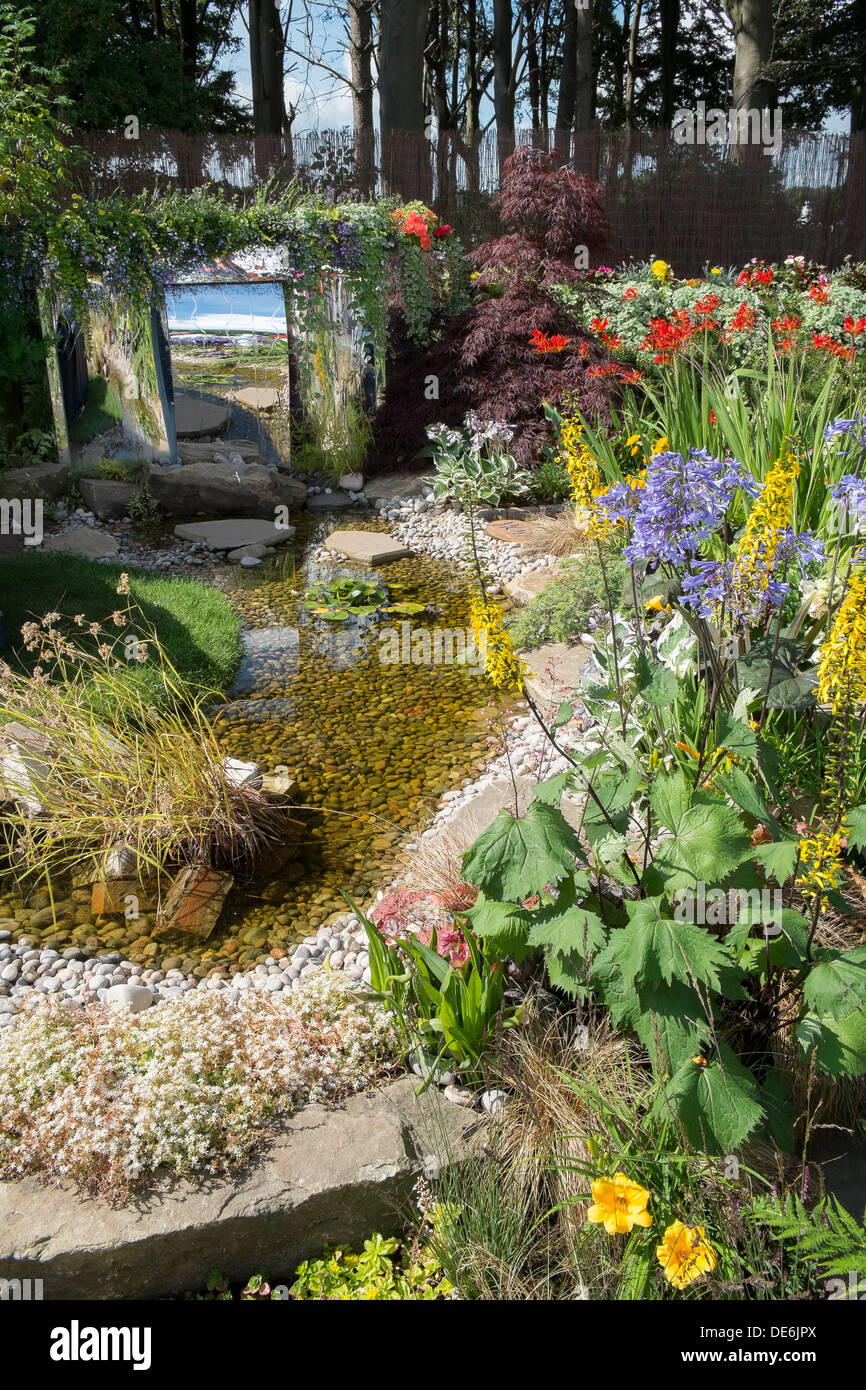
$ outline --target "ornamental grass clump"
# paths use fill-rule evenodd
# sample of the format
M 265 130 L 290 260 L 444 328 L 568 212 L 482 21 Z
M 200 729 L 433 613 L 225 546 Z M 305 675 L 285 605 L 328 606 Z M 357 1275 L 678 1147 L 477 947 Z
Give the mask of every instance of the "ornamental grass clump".
M 144 631 L 129 595 L 128 579 L 122 574 L 117 592 L 127 599 L 104 623 L 89 622 L 79 613 L 66 625 L 55 612 L 23 628 L 24 644 L 36 664 L 31 674 L 0 662 L 0 749 L 6 748 L 2 773 L 9 799 L 2 822 L 2 839 L 19 877 L 49 883 L 58 875 L 95 870 L 98 876 L 113 849 L 132 850 L 146 878 L 176 865 L 202 862 L 229 869 L 251 864 L 259 853 L 285 838 L 284 811 L 247 786 L 236 786 L 226 774 L 225 759 L 207 707 L 214 693 L 190 690 L 178 674 L 152 628 Z M 160 686 L 159 704 L 129 673 L 141 663 L 150 663 Z
M 35 1174 L 121 1195 L 134 1185 L 152 1181 L 159 1175 L 219 1174 L 247 1160 L 269 1126 L 308 1100 L 332 1103 L 385 1077 L 396 1058 L 396 1034 L 383 1008 L 359 995 L 339 976 L 326 971 L 291 993 L 265 998 L 251 992 L 234 1004 L 219 991 L 191 992 L 138 1014 L 99 1007 L 73 1011 L 44 996 L 28 1001 L 0 1051 L 0 1178 L 12 1179 Z

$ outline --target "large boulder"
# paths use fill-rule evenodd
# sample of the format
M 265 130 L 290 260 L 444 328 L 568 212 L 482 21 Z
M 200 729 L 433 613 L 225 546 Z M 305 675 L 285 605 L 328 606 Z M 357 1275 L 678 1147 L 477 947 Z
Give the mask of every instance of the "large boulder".
M 79 490 L 89 510 L 100 520 L 118 520 L 126 515 L 128 504 L 135 490 L 135 486 L 130 483 L 105 479 L 79 478 L 78 483 Z
M 175 527 L 175 535 L 181 539 L 193 542 L 203 542 L 210 550 L 233 552 L 237 550 L 261 545 L 264 549 L 288 543 L 296 533 L 293 526 L 278 527 L 273 520 L 234 518 L 195 523 L 181 524 Z
M 112 536 L 91 527 L 83 526 L 73 528 L 64 533 L 48 536 L 43 540 L 42 549 L 48 552 L 66 553 L 95 559 L 113 556 L 118 553 L 119 547 L 117 540 Z
M 202 1287 L 211 1268 L 218 1267 L 231 1282 L 243 1282 L 253 1270 L 267 1268 L 273 1283 L 289 1283 L 300 1261 L 320 1254 L 324 1245 L 361 1247 L 375 1230 L 389 1235 L 400 1231 L 401 1214 L 419 1177 L 466 1156 L 473 1135 L 485 1126 L 479 1116 L 443 1102 L 434 1087 L 416 1098 L 414 1078 L 405 1078 L 375 1091 L 350 1097 L 340 1111 L 311 1103 L 291 1118 L 250 1169 L 224 1179 L 172 1181 L 123 1205 L 64 1186 L 52 1189 L 47 1202 L 44 1188 L 34 1177 L 0 1183 L 0 1279 L 43 1279 L 45 1299 L 103 1300 L 160 1298 Z
M 249 463 L 236 466 L 228 460 L 194 463 L 181 467 L 151 466 L 148 476 L 151 494 L 164 512 L 171 516 L 244 517 L 261 517 L 281 506 L 296 508 L 303 506 L 307 493 L 305 485 L 289 475 L 279 471 L 275 466 Z
M 68 469 L 65 463 L 54 462 L 47 462 L 20 468 L 0 470 L 0 497 L 11 498 L 40 498 L 46 503 L 58 500 L 66 489 L 68 477 Z

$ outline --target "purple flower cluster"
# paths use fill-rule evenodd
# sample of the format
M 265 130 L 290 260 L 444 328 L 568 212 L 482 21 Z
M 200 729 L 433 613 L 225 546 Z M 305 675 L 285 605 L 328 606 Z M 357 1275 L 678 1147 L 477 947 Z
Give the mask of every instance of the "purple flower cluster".
M 682 580 L 681 602 L 707 620 L 716 620 L 722 607 L 733 622 L 746 623 L 756 620 L 755 598 L 736 584 L 736 560 L 731 559 L 724 561 L 693 561 L 690 572 Z M 823 562 L 826 556 L 824 544 L 809 532 L 796 533 L 789 525 L 778 539 L 774 555 L 773 568 L 759 597 L 759 604 L 768 603 L 778 607 L 790 591 L 790 584 L 784 577 L 788 564 L 795 563 L 801 573 L 812 563 Z
M 856 531 L 866 527 L 866 479 L 861 478 L 854 474 L 846 474 L 838 482 L 831 484 L 828 490 L 831 496 L 845 507 Z
M 639 561 L 688 564 L 702 543 L 718 529 L 737 490 L 741 488 L 757 496 L 757 487 L 741 463 L 732 457 L 720 461 L 702 449 L 691 449 L 686 457 L 679 453 L 670 452 L 653 456 L 647 468 L 645 487 L 635 494 L 638 500 L 632 523 L 632 540 L 624 551 L 630 564 Z M 622 494 L 617 502 L 624 506 L 628 501 Z
M 866 449 L 866 415 L 855 414 L 852 419 L 838 418 L 832 421 L 824 430 L 824 437 L 827 442 L 834 438 L 842 436 L 853 442 L 861 448 Z M 850 451 L 839 451 L 845 453 Z

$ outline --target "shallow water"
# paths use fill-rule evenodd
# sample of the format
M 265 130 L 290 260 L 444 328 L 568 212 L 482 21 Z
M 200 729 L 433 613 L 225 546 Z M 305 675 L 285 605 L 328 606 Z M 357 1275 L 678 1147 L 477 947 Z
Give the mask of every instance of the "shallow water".
M 232 891 L 215 934 L 205 943 L 188 937 L 155 941 L 148 936 L 151 919 L 91 918 L 87 890 L 76 890 L 63 925 L 33 930 L 20 906 L 0 897 L 0 918 L 13 911 L 42 944 L 121 950 L 128 958 L 166 967 L 246 969 L 273 948 L 297 941 L 346 908 L 343 891 L 363 906 L 389 880 L 404 841 L 427 820 L 441 794 L 475 774 L 488 757 L 489 720 L 495 707 L 485 678 L 457 665 L 384 664 L 380 659 L 385 629 L 467 629 L 468 587 L 465 575 L 448 564 L 421 555 L 372 570 L 354 564 L 316 564 L 310 548 L 341 525 L 357 529 L 387 529 L 344 515 L 303 519 L 294 546 L 254 571 L 233 571 L 229 597 L 245 620 L 247 653 L 234 686 L 216 716 L 221 742 L 230 756 L 258 763 L 264 772 L 286 772 L 300 783 L 294 798 L 309 825 L 301 856 L 271 881 L 240 884 Z M 409 618 L 393 613 L 334 625 L 309 613 L 303 607 L 303 590 L 313 581 L 340 573 L 383 581 L 395 602 L 420 602 L 433 608 Z M 29 906 L 43 905 L 38 895 Z

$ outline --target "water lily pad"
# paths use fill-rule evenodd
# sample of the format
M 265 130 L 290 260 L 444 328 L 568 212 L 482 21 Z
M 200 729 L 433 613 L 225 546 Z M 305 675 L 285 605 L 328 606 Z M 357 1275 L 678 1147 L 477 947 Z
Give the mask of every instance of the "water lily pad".
M 426 605 L 414 602 L 402 602 L 397 604 L 391 605 L 384 609 L 385 612 L 407 614 L 415 614 L 425 610 Z

